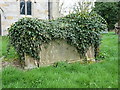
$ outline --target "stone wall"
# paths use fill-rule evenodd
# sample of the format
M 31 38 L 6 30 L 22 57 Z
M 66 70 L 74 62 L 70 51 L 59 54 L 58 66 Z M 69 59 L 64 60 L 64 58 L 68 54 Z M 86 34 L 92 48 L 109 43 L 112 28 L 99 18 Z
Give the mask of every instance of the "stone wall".
M 50 12 L 51 16 L 50 14 L 51 17 L 49 18 L 54 19 L 55 19 L 59 17 L 60 17 L 59 6 L 59 1 L 61 0 L 49 0 L 51 3 L 51 8 L 50 6 L 51 11 Z M 56 7 L 57 6 L 59 7 Z
M 25 17 L 32 17 L 42 19 L 48 19 L 48 0 L 31 0 L 32 2 L 32 15 L 20 15 L 20 0 L 1 0 L 0 3 L 0 7 L 4 10 L 4 14 L 3 12 L 0 12 L 2 15 L 2 20 L 1 18 L 2 26 L 2 35 L 7 35 L 8 33 L 7 28 L 9 28 L 11 24 L 19 20 L 20 18 Z M 59 17 L 59 7 L 58 2 L 59 4 L 58 0 L 55 1 L 57 2 L 53 2 L 52 6 L 53 8 L 51 9 L 52 13 L 53 14 L 51 14 L 53 18 L 55 18 Z M 24 0 L 26 1 L 28 0 Z
M 80 57 L 79 53 L 78 53 L 76 48 L 75 47 L 68 44 L 67 43 L 65 40 L 54 40 L 56 41 L 52 41 L 48 44 L 43 44 L 41 47 L 41 52 L 39 53 L 40 59 L 39 61 L 35 60 L 29 56 L 27 55 L 25 55 L 25 61 L 26 69 L 29 68 L 34 68 L 40 66 L 45 66 L 50 65 L 56 62 L 62 61 L 66 61 L 70 63 L 80 61 L 84 60 L 82 59 L 84 58 Z M 94 48 L 92 47 L 90 47 L 86 54 L 87 60 L 94 60 Z
M 120 35 L 120 26 L 118 21 L 115 25 L 115 29 L 113 30 L 115 30 L 115 34 L 116 34 Z
M 8 33 L 7 28 L 13 23 L 18 20 L 18 12 L 19 14 L 18 7 L 17 8 L 18 4 L 16 1 L 17 0 L 12 0 L 12 2 L 9 0 L 4 0 L 6 1 L 3 0 L 1 1 L 0 2 L 0 6 L 4 11 L 4 13 L 2 13 L 2 17 L 1 21 L 2 25 L 2 35 L 6 35 Z

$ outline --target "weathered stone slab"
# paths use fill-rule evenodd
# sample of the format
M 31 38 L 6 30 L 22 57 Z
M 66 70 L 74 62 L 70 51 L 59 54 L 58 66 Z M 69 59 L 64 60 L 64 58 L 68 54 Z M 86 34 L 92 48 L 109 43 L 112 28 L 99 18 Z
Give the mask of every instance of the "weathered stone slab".
M 30 69 L 38 67 L 37 66 L 37 61 L 35 60 L 31 57 L 25 54 L 25 69 Z
M 40 58 L 39 62 L 30 57 L 31 56 L 25 55 L 25 61 L 26 67 L 31 68 L 37 67 L 39 63 L 39 66 L 43 66 L 50 65 L 56 62 L 62 61 L 66 61 L 70 63 L 72 62 L 81 61 L 84 59 L 81 57 L 80 57 L 79 53 L 78 53 L 76 48 L 75 47 L 70 45 L 64 40 L 54 40 L 56 41 L 51 41 L 51 42 L 47 44 L 43 44 L 41 47 L 41 51 L 39 55 L 40 57 Z M 87 60 L 94 60 L 94 48 L 92 47 L 90 47 L 86 54 Z
M 86 55 L 88 62 L 90 60 L 91 61 L 95 61 L 95 57 L 93 56 L 95 55 L 94 48 L 92 45 L 91 48 L 90 46 L 86 54 Z
M 40 63 L 39 61 L 40 66 L 46 64 L 48 64 L 60 61 L 67 61 L 76 60 L 80 60 L 80 56 L 75 47 L 74 47 L 70 45 L 66 43 L 68 42 L 61 40 L 55 40 L 57 41 L 52 41 L 48 44 L 44 44 L 41 46 L 42 50 L 40 53 L 40 58 L 41 56 Z

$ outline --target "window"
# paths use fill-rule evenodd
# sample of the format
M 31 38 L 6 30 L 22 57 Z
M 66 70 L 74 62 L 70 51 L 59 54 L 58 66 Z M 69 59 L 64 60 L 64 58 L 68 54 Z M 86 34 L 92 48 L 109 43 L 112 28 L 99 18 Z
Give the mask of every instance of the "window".
M 20 2 L 20 14 L 26 15 L 25 14 L 25 2 L 26 1 L 22 0 Z
M 31 1 L 27 1 L 27 15 L 31 15 Z
M 20 0 L 20 14 L 23 15 L 32 15 L 32 4 L 30 0 L 28 0 L 26 3 L 25 0 Z

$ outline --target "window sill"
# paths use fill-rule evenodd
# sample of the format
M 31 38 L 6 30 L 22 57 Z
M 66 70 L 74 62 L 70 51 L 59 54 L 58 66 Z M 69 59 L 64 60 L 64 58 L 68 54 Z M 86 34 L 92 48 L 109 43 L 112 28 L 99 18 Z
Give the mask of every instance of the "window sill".
M 34 17 L 31 15 L 19 15 L 22 17 Z

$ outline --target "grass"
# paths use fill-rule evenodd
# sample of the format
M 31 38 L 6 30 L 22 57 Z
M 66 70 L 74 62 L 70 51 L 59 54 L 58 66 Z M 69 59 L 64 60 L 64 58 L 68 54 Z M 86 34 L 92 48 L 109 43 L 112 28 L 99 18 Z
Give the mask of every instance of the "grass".
M 0 35 L 0 57 L 2 57 L 2 37 Z
M 9 40 L 7 36 L 2 36 L 1 38 L 0 36 L 0 40 L 1 44 L 0 42 L 0 47 L 2 47 L 0 50 L 0 54 L 1 52 L 0 57 L 5 56 L 6 58 L 5 59 L 9 61 L 10 60 L 15 59 L 13 58 L 18 58 L 17 54 L 12 46 L 10 49 L 10 51 L 7 55 L 7 51 L 8 47 L 7 49 L 8 45 L 8 42 Z
M 117 43 L 118 38 L 117 36 L 112 33 L 114 32 L 111 32 L 107 34 L 103 34 L 102 43 L 100 47 L 100 52 L 101 50 L 100 57 L 102 60 L 103 58 L 103 61 L 98 63 L 86 64 L 82 64 L 78 63 L 68 64 L 64 62 L 60 62 L 57 67 L 51 66 L 38 68 L 30 70 L 21 70 L 17 68 L 13 67 L 10 67 L 10 66 L 3 69 L 2 74 L 2 80 L 3 88 L 118 88 L 118 45 L 118 41 Z

